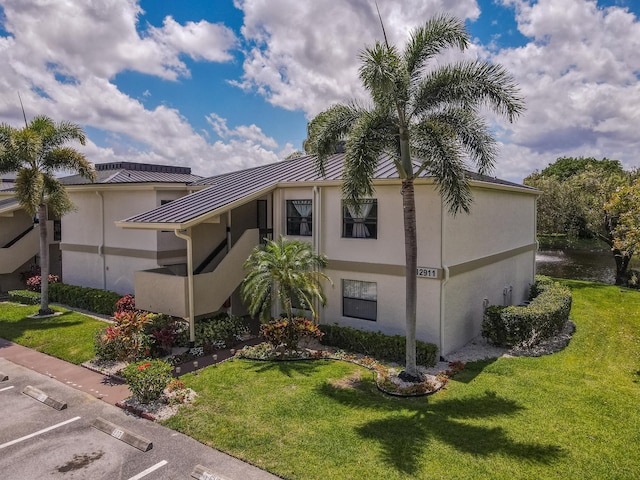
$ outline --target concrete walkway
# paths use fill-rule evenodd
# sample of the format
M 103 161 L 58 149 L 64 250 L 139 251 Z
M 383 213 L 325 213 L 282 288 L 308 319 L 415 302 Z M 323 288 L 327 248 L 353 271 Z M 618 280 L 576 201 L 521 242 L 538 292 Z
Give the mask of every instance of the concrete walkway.
M 131 395 L 127 385 L 104 375 L 39 352 L 0 338 L 0 357 L 19 365 L 48 376 L 76 389 L 87 393 L 112 405 L 122 401 Z

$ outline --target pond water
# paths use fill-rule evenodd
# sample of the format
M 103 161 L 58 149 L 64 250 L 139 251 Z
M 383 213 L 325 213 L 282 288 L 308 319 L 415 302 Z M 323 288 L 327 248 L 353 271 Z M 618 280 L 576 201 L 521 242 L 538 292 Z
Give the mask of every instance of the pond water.
M 561 278 L 582 280 L 612 284 L 615 283 L 615 262 L 611 252 L 594 251 L 570 249 L 560 249 L 558 250 L 540 250 L 536 255 L 536 268 L 538 274 Z

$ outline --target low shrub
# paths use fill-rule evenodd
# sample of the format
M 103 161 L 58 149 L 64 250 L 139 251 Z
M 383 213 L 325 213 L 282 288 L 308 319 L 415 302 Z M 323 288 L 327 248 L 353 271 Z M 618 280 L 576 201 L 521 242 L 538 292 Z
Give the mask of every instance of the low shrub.
M 26 286 L 27 290 L 34 292 L 41 292 L 41 284 L 42 280 L 40 275 L 34 275 L 27 279 Z M 48 284 L 59 283 L 60 280 L 58 276 L 49 273 L 48 278 Z
M 122 359 L 126 346 L 119 335 L 119 331 L 116 327 L 110 326 L 103 330 L 96 332 L 94 339 L 94 351 L 97 358 L 106 361 L 116 361 Z
M 260 326 L 260 335 L 275 349 L 284 348 L 285 351 L 291 352 L 297 349 L 300 341 L 304 339 L 322 338 L 323 334 L 315 323 L 305 318 L 298 317 L 290 319 L 285 318 L 279 319 L 275 319 Z
M 406 356 L 406 338 L 400 335 L 391 336 L 378 332 L 372 332 L 334 325 L 320 325 L 320 329 L 324 335 L 320 343 L 344 349 L 351 352 L 360 353 L 371 356 L 377 359 L 393 362 L 404 363 Z M 437 346 L 427 342 L 416 341 L 416 364 L 427 366 L 434 366 L 436 362 Z
M 119 299 L 116 303 L 114 313 L 133 312 L 137 311 L 135 305 L 135 298 L 132 294 L 127 294 Z
M 195 341 L 197 346 L 200 346 L 209 351 L 218 348 L 228 348 L 237 344 L 248 331 L 244 321 L 241 317 L 226 314 L 208 318 L 198 319 L 195 324 Z
M 146 404 L 158 399 L 162 395 L 163 391 L 172 380 L 172 366 L 166 362 L 159 360 L 145 360 L 129 364 L 123 371 L 123 375 L 133 396 L 142 403 Z
M 84 309 L 98 314 L 111 315 L 116 311 L 116 304 L 122 295 L 116 293 L 99 289 L 69 285 L 62 283 L 54 283 L 49 286 L 49 296 L 51 302 L 59 303 L 73 307 Z
M 136 312 L 123 312 L 114 314 L 114 324 L 107 327 L 97 335 L 94 341 L 95 352 L 98 357 L 104 360 L 117 360 L 128 361 L 137 360 L 147 357 L 151 354 L 151 350 L 153 342 L 151 335 L 145 332 L 145 327 L 150 321 L 146 313 Z
M 151 313 L 147 314 L 148 323 L 145 324 L 144 331 L 152 337 L 154 346 L 154 353 L 158 355 L 169 354 L 172 348 L 180 343 L 187 344 L 188 338 L 183 334 L 188 334 L 188 323 L 183 319 L 177 318 L 164 314 L 158 314 Z
M 9 297 L 9 301 L 22 304 L 29 305 L 38 305 L 41 300 L 41 296 L 39 292 L 35 292 L 27 290 L 14 290 L 8 292 Z
M 536 281 L 531 289 L 531 296 L 529 306 L 491 306 L 486 309 L 482 325 L 482 335 L 495 345 L 508 347 L 518 345 L 528 347 L 536 344 L 540 341 L 550 337 L 562 329 L 569 317 L 572 301 L 571 290 L 543 276 L 537 276 Z

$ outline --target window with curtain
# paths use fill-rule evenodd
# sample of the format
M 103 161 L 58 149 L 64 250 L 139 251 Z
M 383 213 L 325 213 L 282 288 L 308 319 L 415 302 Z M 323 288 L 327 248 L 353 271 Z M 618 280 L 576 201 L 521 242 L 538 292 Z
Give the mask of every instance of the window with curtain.
M 377 320 L 377 284 L 373 282 L 343 279 L 342 284 L 343 308 L 343 316 L 375 321 Z
M 287 218 L 287 235 L 300 236 L 311 236 L 312 232 L 312 200 L 286 200 Z
M 366 238 L 377 239 L 377 199 L 367 199 L 362 201 L 357 205 L 348 205 L 343 202 L 343 238 Z

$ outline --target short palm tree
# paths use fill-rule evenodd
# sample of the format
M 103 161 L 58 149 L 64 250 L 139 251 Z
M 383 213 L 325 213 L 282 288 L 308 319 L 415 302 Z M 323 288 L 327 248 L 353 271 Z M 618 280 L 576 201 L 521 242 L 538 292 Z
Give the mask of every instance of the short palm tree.
M 403 52 L 399 52 L 394 45 L 379 42 L 361 53 L 360 79 L 373 100 L 368 108 L 356 104 L 336 105 L 321 113 L 310 122 L 305 147 L 309 153 L 317 153 L 317 165 L 322 173 L 326 159 L 342 141 L 346 140 L 345 161 L 343 169 L 343 195 L 346 201 L 357 207 L 359 200 L 373 194 L 373 178 L 380 155 L 385 152 L 393 158 L 402 186 L 405 239 L 406 284 L 406 374 L 417 378 L 415 347 L 416 316 L 416 283 L 417 249 L 414 180 L 424 174 L 434 178 L 443 199 L 451 213 L 468 212 L 472 201 L 467 172 L 467 159 L 476 165 L 480 173 L 488 173 L 493 167 L 496 149 L 489 127 L 480 116 L 480 108 L 487 107 L 511 121 L 523 111 L 524 105 L 514 81 L 501 66 L 478 61 L 464 61 L 453 64 L 435 64 L 434 59 L 447 48 L 467 49 L 470 39 L 461 20 L 447 16 L 437 16 L 413 31 Z
M 70 200 L 63 184 L 55 177 L 55 173 L 62 170 L 75 172 L 93 181 L 95 177 L 95 170 L 82 153 L 65 145 L 71 141 L 78 141 L 84 146 L 86 137 L 80 126 L 66 122 L 56 123 L 46 116 L 39 116 L 27 123 L 25 118 L 25 128 L 17 129 L 7 124 L 0 124 L 0 173 L 17 172 L 15 183 L 15 194 L 21 206 L 33 217 L 37 212 L 39 219 L 41 283 L 41 301 L 39 315 L 50 314 L 48 293 L 49 259 L 47 239 L 47 212 L 59 216 L 73 209 L 73 205 Z
M 289 240 L 282 236 L 276 241 L 267 240 L 267 244 L 257 246 L 246 261 L 244 267 L 247 272 L 242 288 L 243 299 L 249 304 L 249 312 L 265 321 L 270 320 L 274 295 L 283 311 L 290 320 L 293 316 L 293 302 L 310 310 L 316 321 L 318 317 L 316 301 L 325 306 L 326 300 L 321 281 L 331 281 L 320 269 L 327 267 L 327 259 L 324 255 L 315 253 L 309 243 L 297 240 Z

